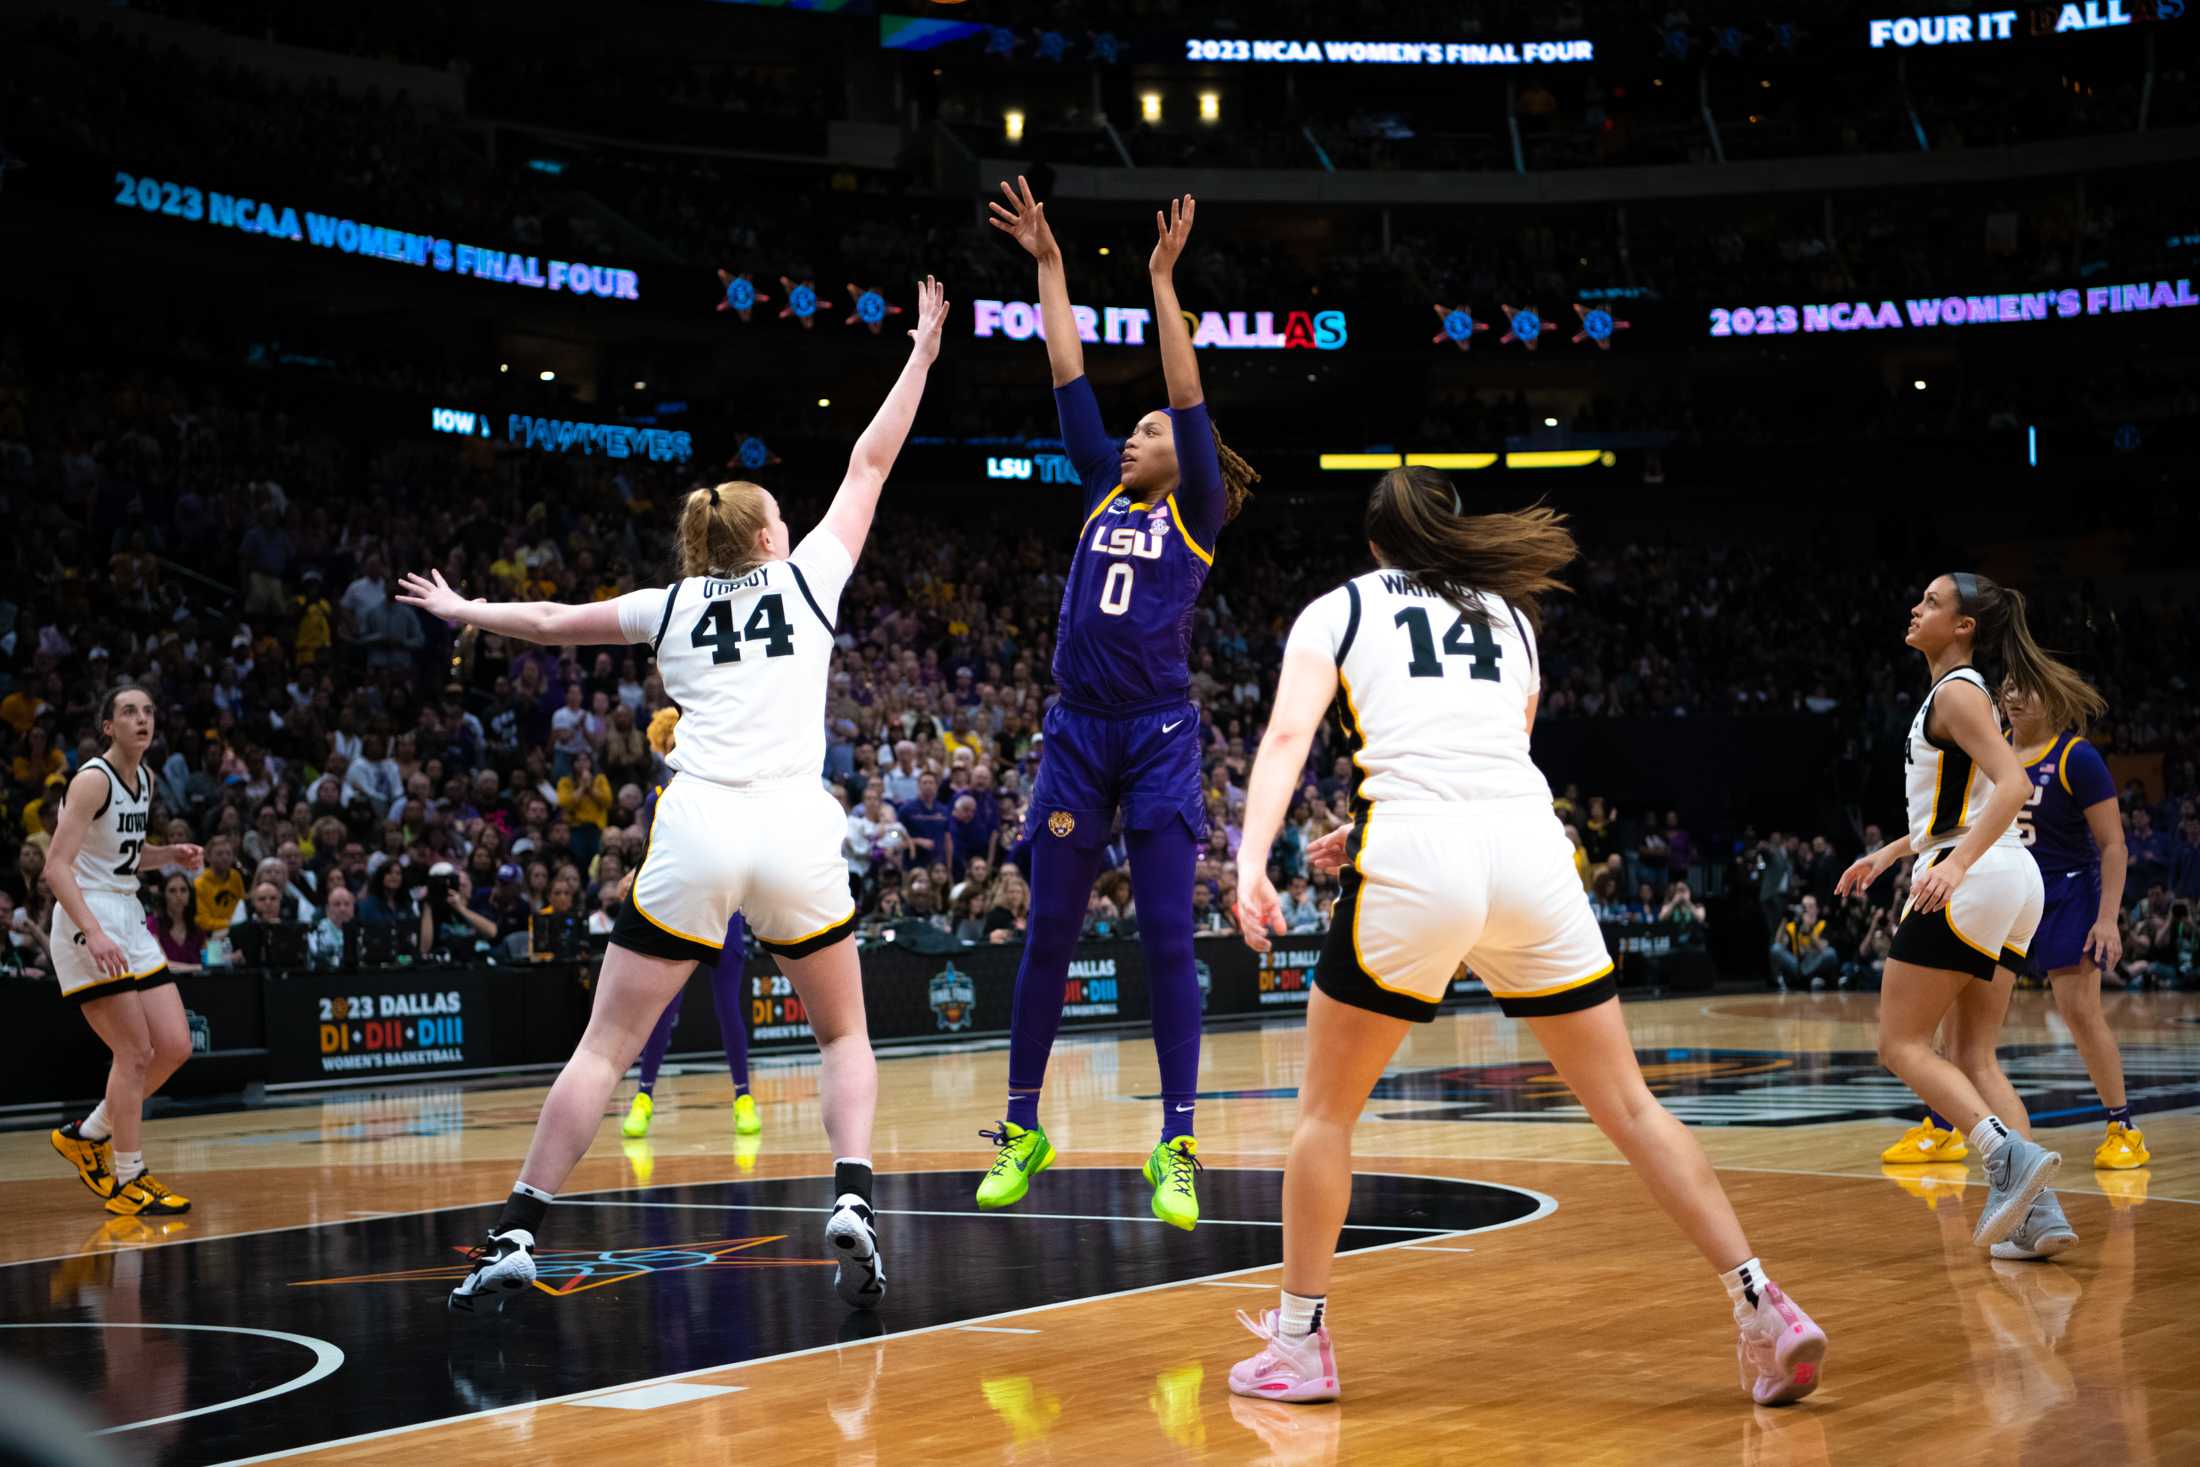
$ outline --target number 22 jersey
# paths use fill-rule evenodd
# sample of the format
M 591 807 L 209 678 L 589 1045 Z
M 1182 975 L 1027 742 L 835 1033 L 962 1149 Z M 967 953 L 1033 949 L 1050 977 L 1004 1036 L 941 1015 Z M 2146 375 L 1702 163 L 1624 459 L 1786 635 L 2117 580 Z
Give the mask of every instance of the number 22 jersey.
M 837 536 L 822 527 L 809 533 L 786 560 L 766 562 L 734 577 L 690 577 L 665 588 L 633 592 L 617 598 L 621 632 L 631 642 L 650 642 L 667 695 L 682 711 L 676 745 L 667 762 L 672 769 L 725 786 L 756 786 L 821 779 L 825 761 L 824 709 L 838 605 L 855 563 Z

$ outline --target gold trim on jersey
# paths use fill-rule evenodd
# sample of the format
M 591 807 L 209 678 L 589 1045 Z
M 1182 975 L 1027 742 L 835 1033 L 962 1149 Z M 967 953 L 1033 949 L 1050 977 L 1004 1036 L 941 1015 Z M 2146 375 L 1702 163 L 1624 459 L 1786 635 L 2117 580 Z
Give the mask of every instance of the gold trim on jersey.
M 2000 952 L 1983 946 L 1965 934 L 1955 922 L 1953 916 L 1953 905 L 1955 893 L 1951 892 L 1948 901 L 1936 912 L 1923 914 L 1928 920 L 1935 915 L 1943 918 L 1950 932 L 1967 946 L 1999 964 Z M 1913 874 L 1913 881 L 1935 865 L 1945 856 L 1950 848 L 1945 847 L 1930 853 L 1929 857 Z M 1905 905 L 1902 918 L 1906 921 L 1915 908 L 1915 892 Z
M 1949 834 L 1965 826 L 1971 794 L 1978 773 L 1976 763 L 1967 752 L 1958 749 L 1940 751 L 1940 764 L 1936 770 L 1932 814 L 1928 835 L 1934 837 Z M 1961 759 L 1966 767 L 1960 799 L 1949 814 L 1944 801 L 1944 781 L 1951 758 Z
M 1213 563 L 1213 554 L 1200 545 L 1189 532 L 1178 508 L 1175 494 L 1170 494 L 1166 501 L 1169 514 L 1185 544 L 1206 564 L 1211 567 Z
M 2074 796 L 2074 791 L 2069 781 L 2067 770 L 2068 761 L 2072 751 L 2081 739 L 2073 737 L 2066 742 L 2057 766 L 2058 779 L 2066 794 Z
M 2036 751 L 2028 755 L 2020 753 L 2019 758 L 2020 765 L 2028 769 L 2044 758 L 2055 748 L 2057 738 L 2051 738 L 2048 744 L 2042 746 Z

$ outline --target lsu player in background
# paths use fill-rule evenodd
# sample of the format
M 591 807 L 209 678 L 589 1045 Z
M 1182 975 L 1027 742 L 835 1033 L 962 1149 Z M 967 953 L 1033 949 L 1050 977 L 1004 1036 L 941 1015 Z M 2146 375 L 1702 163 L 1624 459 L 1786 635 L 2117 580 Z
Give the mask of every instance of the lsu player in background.
M 1195 1112 L 1202 1011 L 1193 953 L 1192 888 L 1205 817 L 1201 778 L 1200 710 L 1191 702 L 1188 654 L 1192 614 L 1221 529 L 1238 512 L 1258 475 L 1223 444 L 1209 421 L 1192 343 L 1173 283 L 1173 269 L 1191 233 L 1195 205 L 1188 195 L 1156 217 L 1158 239 L 1148 264 L 1169 407 L 1143 416 L 1126 440 L 1108 437 L 1089 381 L 1062 257 L 1040 205 L 1021 179 L 992 208 L 991 222 L 1034 256 L 1054 394 L 1066 447 L 1081 481 L 1083 520 L 1060 607 L 1053 672 L 1060 694 L 1045 716 L 1045 752 L 1029 806 L 1031 909 L 1013 1003 L 1006 1114 L 997 1132 L 980 1132 L 999 1147 L 975 1200 L 987 1210 L 1016 1204 L 1056 1156 L 1037 1115 L 1045 1069 L 1062 1017 L 1067 973 L 1105 846 L 1120 810 L 1148 973 L 1162 1100 L 1161 1136 L 1144 1166 L 1156 1217 L 1185 1230 L 1197 1224 Z
M 2058 725 L 2044 700 L 2011 681 L 2003 684 L 2002 702 L 2029 786 L 2029 800 L 2016 825 L 2043 878 L 2044 902 L 2040 926 L 2028 955 L 2033 970 L 2045 974 L 2106 1111 L 2107 1130 L 2094 1155 L 2097 1169 L 2126 1170 L 2146 1165 L 2151 1155 L 2143 1132 L 2133 1124 L 2117 1042 L 2100 1006 L 2103 973 L 2113 971 L 2122 957 L 2118 920 L 2125 883 L 2127 856 L 2115 783 L 2101 755 L 2085 738 L 2084 708 L 2074 724 Z

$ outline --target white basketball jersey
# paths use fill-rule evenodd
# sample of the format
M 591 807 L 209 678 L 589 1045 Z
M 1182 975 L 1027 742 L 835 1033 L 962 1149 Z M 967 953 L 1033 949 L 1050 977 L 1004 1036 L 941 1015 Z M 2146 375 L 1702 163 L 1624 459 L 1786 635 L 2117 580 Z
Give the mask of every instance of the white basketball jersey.
M 135 894 L 138 889 L 138 853 L 147 841 L 152 775 L 141 764 L 135 786 L 127 784 L 103 755 L 87 759 L 84 767 L 97 770 L 106 776 L 106 792 L 91 821 L 74 863 L 74 873 L 81 889 Z
M 667 694 L 682 710 L 669 767 L 715 783 L 744 787 L 822 778 L 825 760 L 824 708 L 839 600 L 854 564 L 838 537 L 821 528 L 809 534 L 786 561 L 767 562 L 735 578 L 693 577 L 662 590 L 629 593 L 619 599 L 621 628 L 631 641 L 650 641 Z
M 1381 569 L 1358 577 L 1311 604 L 1294 625 L 1287 648 L 1311 648 L 1336 661 L 1348 734 L 1354 739 L 1359 799 L 1452 802 L 1550 796 L 1549 784 L 1530 758 L 1526 708 L 1540 688 L 1535 642 L 1526 619 L 1499 596 L 1482 595 L 1466 610 L 1443 600 L 1408 574 Z
M 1913 852 L 1919 855 L 1961 842 L 1993 793 L 1992 782 L 1977 769 L 1970 755 L 1953 743 L 1937 744 L 1926 733 L 1935 697 L 1949 682 L 1962 681 L 1988 692 L 1983 676 L 1967 665 L 1953 670 L 1931 688 L 1914 718 L 1905 743 L 1905 764 L 1908 831 Z M 1995 844 L 2022 845 L 2014 822 Z

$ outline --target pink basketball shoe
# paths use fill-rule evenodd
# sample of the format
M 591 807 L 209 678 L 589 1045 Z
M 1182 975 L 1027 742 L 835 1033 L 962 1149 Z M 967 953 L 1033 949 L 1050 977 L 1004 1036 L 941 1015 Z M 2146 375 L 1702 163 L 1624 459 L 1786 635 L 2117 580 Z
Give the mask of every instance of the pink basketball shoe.
M 1740 1383 L 1758 1405 L 1777 1405 L 1797 1401 L 1813 1392 L 1821 1382 L 1828 1339 L 1822 1329 L 1775 1285 L 1768 1281 L 1759 1287 L 1759 1301 L 1753 1310 L 1746 1302 L 1735 1305 L 1739 1333 L 1737 1349 Z
M 1238 1310 L 1237 1320 L 1265 1344 L 1258 1353 L 1232 1367 L 1229 1379 L 1230 1391 L 1246 1397 L 1293 1403 L 1332 1401 L 1340 1396 L 1340 1385 L 1331 1338 L 1325 1326 L 1300 1339 L 1286 1339 L 1279 1334 L 1279 1311 L 1270 1309 L 1257 1320 Z

